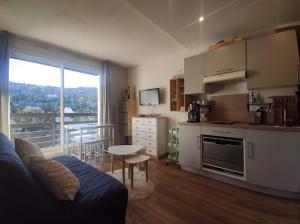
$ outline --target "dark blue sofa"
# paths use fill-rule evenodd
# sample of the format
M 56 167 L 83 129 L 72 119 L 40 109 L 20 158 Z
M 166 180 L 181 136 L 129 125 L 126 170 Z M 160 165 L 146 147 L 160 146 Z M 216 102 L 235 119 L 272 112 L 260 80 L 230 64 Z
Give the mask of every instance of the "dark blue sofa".
M 56 199 L 45 189 L 38 183 L 25 166 L 17 154 L 12 144 L 4 135 L 0 133 L 0 224 L 15 223 L 21 224 L 26 223 L 30 224 L 41 223 L 101 223 L 118 224 L 125 223 L 126 210 L 128 197 L 128 193 L 126 187 L 110 176 L 105 173 L 98 170 L 93 167 L 74 158 L 66 156 L 56 157 L 55 160 L 61 162 L 67 167 L 76 175 L 80 182 L 81 187 L 73 202 L 61 201 Z

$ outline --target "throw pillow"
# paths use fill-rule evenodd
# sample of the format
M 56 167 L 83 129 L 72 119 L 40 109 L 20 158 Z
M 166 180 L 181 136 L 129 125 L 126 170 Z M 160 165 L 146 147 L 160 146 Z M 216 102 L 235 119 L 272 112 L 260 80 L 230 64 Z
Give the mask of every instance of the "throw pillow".
M 30 156 L 29 168 L 39 181 L 48 191 L 52 193 L 55 198 L 62 200 L 73 201 L 80 187 L 79 179 L 66 167 L 62 164 L 58 162 L 51 159 L 46 159 L 42 157 L 38 156 Z
M 30 157 L 35 155 L 44 158 L 44 156 L 39 147 L 39 146 L 26 140 L 18 138 L 15 138 L 15 148 L 18 155 L 19 155 L 21 159 L 28 168 L 29 164 Z

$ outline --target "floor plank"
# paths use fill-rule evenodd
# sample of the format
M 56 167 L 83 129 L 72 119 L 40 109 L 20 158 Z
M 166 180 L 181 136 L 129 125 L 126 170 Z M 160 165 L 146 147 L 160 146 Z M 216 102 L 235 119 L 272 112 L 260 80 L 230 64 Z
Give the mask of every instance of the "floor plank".
M 192 174 L 182 170 L 177 169 L 174 165 L 165 166 L 165 159 L 159 160 L 151 160 L 149 163 L 149 179 L 155 183 L 155 191 L 146 200 L 130 200 L 128 203 L 127 215 L 126 220 L 127 224 L 166 224 L 170 223 L 191 224 L 269 224 L 300 224 L 300 201 L 279 198 L 258 193 L 240 188 L 198 175 Z M 101 160 L 88 162 L 102 171 L 110 171 L 110 159 L 108 157 Z M 115 169 L 121 169 L 121 161 L 117 159 L 115 162 Z

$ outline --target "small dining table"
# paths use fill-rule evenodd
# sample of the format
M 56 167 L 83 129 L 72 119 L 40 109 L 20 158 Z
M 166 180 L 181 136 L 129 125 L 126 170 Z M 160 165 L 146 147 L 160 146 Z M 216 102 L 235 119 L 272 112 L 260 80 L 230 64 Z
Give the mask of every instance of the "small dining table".
M 122 176 L 123 184 L 125 184 L 125 156 L 126 156 L 137 153 L 138 152 L 145 149 L 145 147 L 144 146 L 134 145 L 114 145 L 116 146 L 112 146 L 108 147 L 108 151 L 111 155 L 111 170 L 112 174 L 114 170 L 113 163 L 113 157 L 114 155 L 123 157 L 122 158 Z

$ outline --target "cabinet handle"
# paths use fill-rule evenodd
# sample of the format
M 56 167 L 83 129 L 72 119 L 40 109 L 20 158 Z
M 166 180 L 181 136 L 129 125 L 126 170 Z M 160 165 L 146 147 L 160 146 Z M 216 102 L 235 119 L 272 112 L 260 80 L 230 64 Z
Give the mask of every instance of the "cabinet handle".
M 197 136 L 197 149 L 200 149 L 200 145 L 201 137 L 199 136 Z
M 217 74 L 225 72 L 234 70 L 235 69 L 231 67 L 231 68 L 224 69 L 218 70 L 216 72 Z
M 231 132 L 229 131 L 223 131 L 215 130 L 212 132 L 223 134 L 231 134 Z
M 254 157 L 254 146 L 252 142 L 248 142 L 248 150 L 247 148 L 248 153 L 248 157 L 249 159 L 253 159 Z

